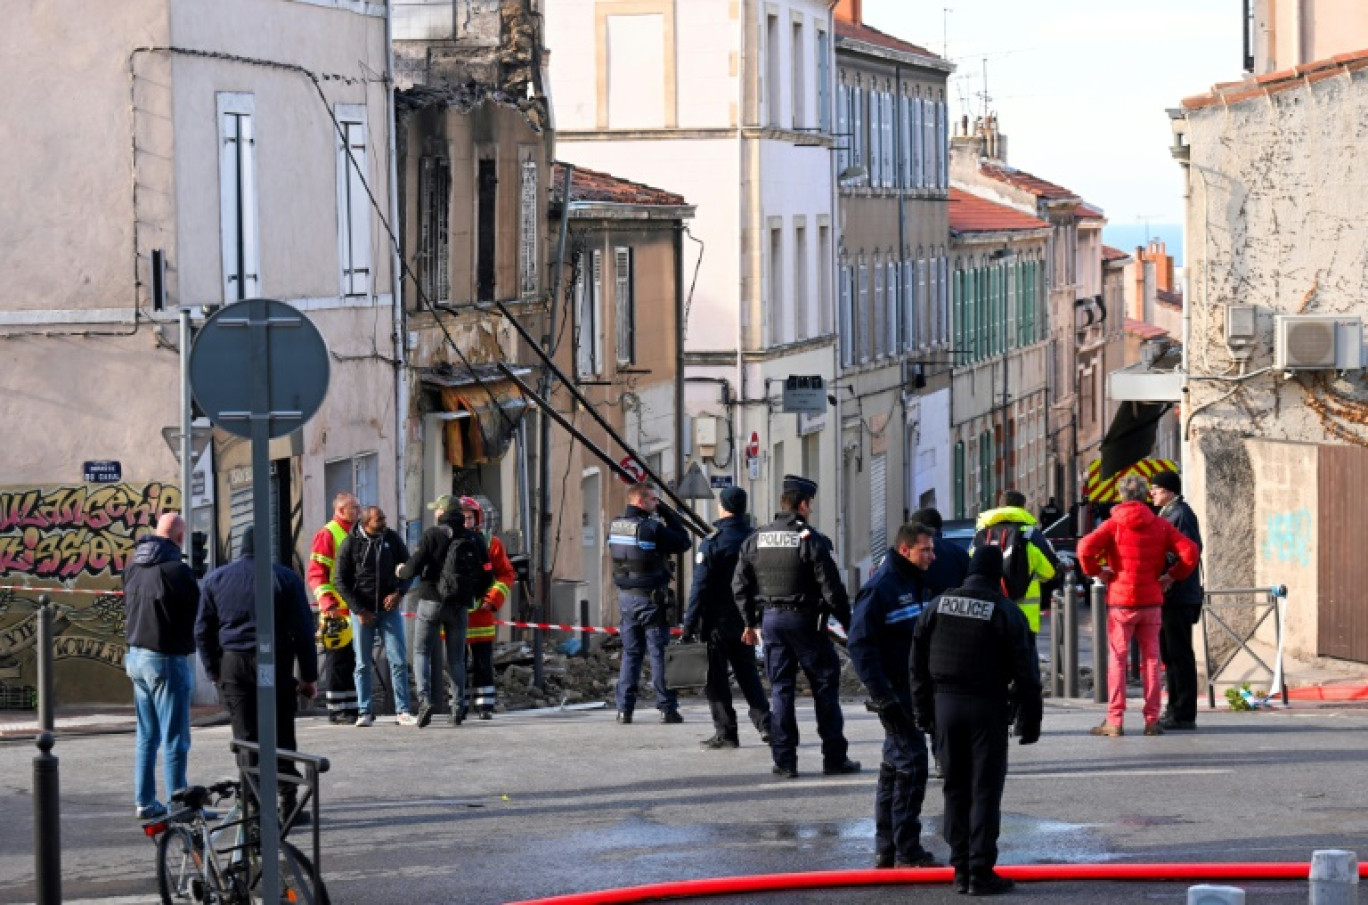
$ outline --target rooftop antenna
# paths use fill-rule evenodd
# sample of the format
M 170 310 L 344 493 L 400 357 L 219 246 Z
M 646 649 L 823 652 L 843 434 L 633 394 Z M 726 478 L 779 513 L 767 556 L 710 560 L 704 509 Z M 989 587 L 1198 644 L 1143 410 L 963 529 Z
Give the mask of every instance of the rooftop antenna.
M 942 58 L 949 61 L 948 46 L 948 17 L 953 12 L 953 8 L 943 7 L 943 39 Z
M 993 99 L 988 90 L 988 62 L 986 56 L 982 61 L 982 80 L 983 86 L 982 91 L 976 94 L 982 101 L 982 119 L 986 123 L 989 116 L 991 99 Z
M 1142 222 L 1145 228 L 1145 247 L 1148 248 L 1151 238 L 1150 223 L 1151 221 L 1160 219 L 1160 215 L 1142 214 L 1144 215 L 1136 215 L 1136 219 Z

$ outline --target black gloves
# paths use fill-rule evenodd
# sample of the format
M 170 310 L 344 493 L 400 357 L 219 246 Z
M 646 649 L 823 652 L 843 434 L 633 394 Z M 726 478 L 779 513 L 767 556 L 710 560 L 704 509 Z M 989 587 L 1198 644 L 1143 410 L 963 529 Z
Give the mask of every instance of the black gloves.
M 934 712 L 930 710 L 918 711 L 915 716 L 916 727 L 928 736 L 934 736 L 935 732 Z
M 878 715 L 881 723 L 888 732 L 899 734 L 909 734 L 915 730 L 915 725 L 912 716 L 897 698 L 893 697 L 875 699 L 872 703 L 873 708 Z
M 1020 745 L 1028 745 L 1036 743 L 1040 739 L 1042 719 L 1042 703 L 1039 697 L 1035 697 L 1018 702 L 1014 723 L 1014 730 Z
M 1039 720 L 1027 723 L 1019 718 L 1015 726 L 1015 732 L 1021 745 L 1029 745 L 1034 744 L 1039 740 L 1041 731 L 1041 724 Z

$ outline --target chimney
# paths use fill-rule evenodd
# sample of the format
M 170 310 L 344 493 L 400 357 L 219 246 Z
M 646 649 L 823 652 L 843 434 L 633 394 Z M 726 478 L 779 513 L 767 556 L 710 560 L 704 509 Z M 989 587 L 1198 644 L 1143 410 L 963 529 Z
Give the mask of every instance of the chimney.
M 834 15 L 837 20 L 858 24 L 862 24 L 862 0 L 839 0 Z

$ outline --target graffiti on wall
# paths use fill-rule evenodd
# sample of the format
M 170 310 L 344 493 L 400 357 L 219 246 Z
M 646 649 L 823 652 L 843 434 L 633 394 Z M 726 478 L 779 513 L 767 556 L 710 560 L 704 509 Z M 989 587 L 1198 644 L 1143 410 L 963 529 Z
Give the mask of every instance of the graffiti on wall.
M 1266 536 L 1262 545 L 1262 553 L 1265 561 L 1272 563 L 1293 564 L 1309 567 L 1312 563 L 1312 539 L 1313 525 L 1309 508 L 1303 507 L 1294 511 L 1272 514 L 1266 518 Z
M 54 649 L 58 698 L 65 703 L 121 701 L 129 697 L 127 681 L 109 682 L 111 668 L 123 674 L 124 638 L 124 608 L 122 598 L 115 594 L 138 538 L 151 531 L 162 514 L 181 510 L 181 492 L 175 485 L 121 483 L 0 487 L 0 696 L 11 702 L 24 699 L 35 678 L 39 596 L 44 589 L 77 589 L 87 593 L 55 596 Z
M 123 483 L 106 485 L 79 485 L 48 487 L 0 488 L 0 579 L 21 574 L 35 580 L 70 582 L 77 579 L 122 574 L 138 536 L 150 531 L 164 512 L 181 510 L 181 494 L 176 486 L 158 483 L 140 484 Z

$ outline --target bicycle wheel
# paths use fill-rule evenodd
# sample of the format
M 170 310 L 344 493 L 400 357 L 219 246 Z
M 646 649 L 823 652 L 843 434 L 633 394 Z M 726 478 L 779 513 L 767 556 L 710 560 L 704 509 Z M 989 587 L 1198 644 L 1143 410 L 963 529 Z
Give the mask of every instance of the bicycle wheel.
M 314 887 L 311 861 L 291 843 L 282 840 L 280 845 L 278 874 L 281 905 L 331 905 L 325 884 L 319 879 L 318 885 Z M 262 900 L 259 887 L 260 877 L 258 872 L 252 901 L 257 905 L 267 905 Z
M 203 852 L 193 833 L 186 826 L 172 825 L 166 830 L 158 841 L 157 852 L 157 878 L 159 894 L 164 905 L 190 901 L 202 901 L 204 897 L 204 883 Z

